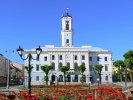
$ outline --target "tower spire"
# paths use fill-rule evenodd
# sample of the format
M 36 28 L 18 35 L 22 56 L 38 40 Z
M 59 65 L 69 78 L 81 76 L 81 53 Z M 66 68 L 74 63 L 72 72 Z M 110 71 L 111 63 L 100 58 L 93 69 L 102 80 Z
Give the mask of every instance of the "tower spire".
M 69 8 L 66 8 L 66 16 L 69 16 L 69 11 L 68 13 Z

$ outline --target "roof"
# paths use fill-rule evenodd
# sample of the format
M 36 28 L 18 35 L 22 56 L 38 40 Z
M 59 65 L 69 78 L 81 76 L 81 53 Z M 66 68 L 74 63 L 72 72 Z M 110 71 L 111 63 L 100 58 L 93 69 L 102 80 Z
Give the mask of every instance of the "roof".
M 23 65 L 15 62 L 12 62 L 12 66 L 22 71 L 23 69 Z
M 58 49 L 61 50 L 69 49 L 71 51 L 75 50 L 74 49 L 86 51 L 95 52 L 111 52 L 108 50 L 106 50 L 98 47 L 88 46 L 74 47 L 56 47 L 53 45 L 46 45 L 41 47 L 42 49 L 42 51 L 47 51 L 52 50 L 53 51 Z M 26 49 L 27 53 L 29 51 L 35 51 L 35 48 L 27 50 Z
M 90 51 L 108 51 L 110 50 L 106 50 L 98 47 L 92 47 L 88 48 L 89 50 Z

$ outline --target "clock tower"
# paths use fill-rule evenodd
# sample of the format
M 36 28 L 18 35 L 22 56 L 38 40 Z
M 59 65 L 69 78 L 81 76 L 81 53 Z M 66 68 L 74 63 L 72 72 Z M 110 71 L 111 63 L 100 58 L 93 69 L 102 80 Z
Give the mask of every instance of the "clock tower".
M 61 33 L 62 37 L 62 47 L 72 47 L 73 45 L 73 36 L 72 23 L 72 16 L 70 16 L 68 12 L 68 8 L 67 7 L 66 13 L 62 18 L 62 29 Z

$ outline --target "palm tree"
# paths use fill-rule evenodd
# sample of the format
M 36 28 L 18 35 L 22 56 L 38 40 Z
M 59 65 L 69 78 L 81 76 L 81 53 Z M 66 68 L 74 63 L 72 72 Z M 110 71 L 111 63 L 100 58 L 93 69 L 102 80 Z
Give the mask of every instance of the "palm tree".
M 25 66 L 26 71 L 29 73 L 31 73 L 31 72 L 34 67 L 32 66 L 29 67 Z
M 98 77 L 101 85 L 101 73 L 103 66 L 100 64 L 96 64 L 94 67 L 98 74 Z
M 131 82 L 133 82 L 133 50 L 130 50 L 123 55 L 125 59 L 125 64 L 126 66 L 129 70 L 130 74 Z
M 66 72 L 69 71 L 70 67 L 68 66 L 62 66 L 60 69 L 62 73 L 63 71 L 64 77 L 64 85 L 66 85 L 66 79 L 65 75 L 66 77 Z
M 124 68 L 124 62 L 121 60 L 117 60 L 112 64 L 118 69 L 117 73 L 119 76 L 122 83 L 122 72 Z
M 83 65 L 78 66 L 77 68 L 78 72 L 79 70 L 82 76 L 81 79 L 82 86 L 85 79 L 84 78 L 84 74 L 83 74 L 86 69 L 85 65 L 81 64 Z
M 48 79 L 48 74 L 51 69 L 53 69 L 53 66 L 49 65 L 43 65 L 45 66 L 41 66 L 41 70 L 47 75 L 45 77 L 46 85 L 48 85 L 49 77 Z

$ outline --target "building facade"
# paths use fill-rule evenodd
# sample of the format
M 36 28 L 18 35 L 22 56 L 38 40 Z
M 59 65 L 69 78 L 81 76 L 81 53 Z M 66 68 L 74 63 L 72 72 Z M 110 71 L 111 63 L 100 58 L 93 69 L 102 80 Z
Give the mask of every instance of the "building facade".
M 7 82 L 7 71 L 9 64 L 9 60 L 1 54 L 0 55 L 0 83 L 2 84 Z
M 8 79 L 6 78 L 9 77 L 9 84 L 13 84 L 11 83 L 15 84 L 20 80 L 16 80 L 19 79 L 23 80 L 24 73 L 23 69 L 23 65 L 21 64 L 15 63 L 17 62 L 12 62 L 12 61 L 5 57 L 1 54 L 0 55 L 0 86 L 1 84 L 5 85 L 6 84 Z
M 11 62 L 10 67 L 10 84 L 23 84 L 23 80 L 24 82 L 23 78 L 24 80 L 24 66 L 21 64 L 19 64 L 15 62 Z
M 69 15 L 68 10 L 65 15 L 62 18 L 62 28 L 61 32 L 62 40 L 62 46 L 60 47 L 56 47 L 53 45 L 46 45 L 43 47 L 41 47 L 43 51 L 42 52 L 39 60 L 32 60 L 31 63 L 32 67 L 33 65 L 33 69 L 31 73 L 32 78 L 31 83 L 32 84 L 40 84 L 44 83 L 44 77 L 45 75 L 41 68 L 42 65 L 51 65 L 54 67 L 53 70 L 50 71 L 49 74 L 50 81 L 60 82 L 60 83 L 64 81 L 63 77 L 63 73 L 58 69 L 63 66 L 70 66 L 70 70 L 67 73 L 67 82 L 73 83 L 71 82 L 79 83 L 80 81 L 81 75 L 79 72 L 75 71 L 76 67 L 82 65 L 80 64 L 84 64 L 86 68 L 86 71 L 84 72 L 85 78 L 86 83 L 90 83 L 89 82 L 93 83 L 97 81 L 97 74 L 95 70 L 94 69 L 94 65 L 98 64 L 102 64 L 104 66 L 102 72 L 102 82 L 112 82 L 112 62 L 111 57 L 112 59 L 112 54 L 110 51 L 106 50 L 96 47 L 88 46 L 74 47 L 73 42 L 73 33 L 72 16 Z M 25 50 L 25 57 L 27 57 L 27 54 L 30 52 L 32 54 L 33 58 L 36 58 L 36 53 L 35 49 L 31 49 L 29 50 Z M 27 85 L 28 81 L 28 74 L 29 73 L 25 72 L 25 82 Z M 28 66 L 28 60 L 25 61 L 25 66 Z

